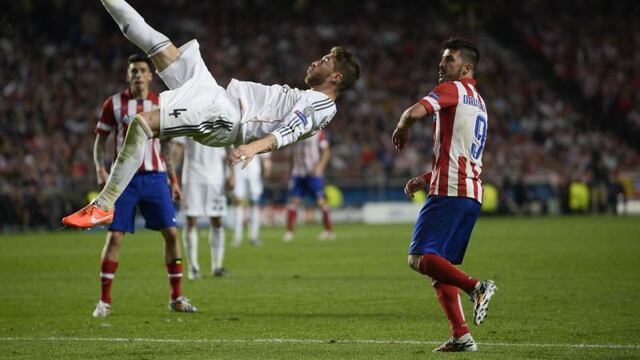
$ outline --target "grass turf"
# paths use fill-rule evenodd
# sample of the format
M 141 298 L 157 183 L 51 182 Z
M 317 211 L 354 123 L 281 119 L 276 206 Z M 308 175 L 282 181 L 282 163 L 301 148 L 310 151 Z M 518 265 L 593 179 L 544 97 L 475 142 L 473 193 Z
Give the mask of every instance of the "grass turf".
M 326 243 L 314 240 L 321 229 L 316 226 L 301 226 L 293 243 L 281 243 L 282 229 L 263 229 L 264 246 L 256 248 L 245 243 L 239 248 L 228 247 L 225 261 L 230 277 L 183 281 L 183 292 L 200 308 L 198 314 L 174 314 L 167 311 L 168 283 L 163 262 L 162 241 L 158 233 L 143 231 L 125 238 L 113 290 L 113 313 L 108 319 L 94 319 L 90 316 L 99 294 L 99 257 L 105 232 L 69 231 L 0 236 L 0 358 L 126 358 L 147 359 L 170 358 L 262 359 L 397 358 L 404 359 L 442 357 L 430 351 L 448 337 L 448 325 L 428 281 L 406 267 L 406 251 L 412 228 L 408 225 L 379 226 L 338 225 L 338 240 Z M 480 348 L 477 354 L 458 354 L 459 358 L 490 359 L 502 358 L 517 359 L 627 359 L 640 358 L 639 324 L 635 316 L 640 306 L 640 218 L 584 217 L 534 218 L 482 218 L 476 226 L 462 269 L 474 277 L 495 279 L 499 289 L 483 326 L 470 328 Z M 200 263 L 205 270 L 209 259 L 204 229 L 200 241 Z M 465 312 L 470 319 L 470 303 L 464 301 Z

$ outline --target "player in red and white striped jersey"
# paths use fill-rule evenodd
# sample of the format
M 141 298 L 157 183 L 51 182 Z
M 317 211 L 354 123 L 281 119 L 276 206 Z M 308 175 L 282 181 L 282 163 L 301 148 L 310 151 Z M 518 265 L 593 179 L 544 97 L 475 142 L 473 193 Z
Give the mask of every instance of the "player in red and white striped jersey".
M 409 180 L 405 188 L 406 194 L 410 197 L 421 188 L 428 187 L 428 198 L 417 219 L 410 248 L 408 261 L 411 268 L 430 277 L 442 307 L 450 323 L 451 339 L 433 351 L 477 351 L 477 346 L 469 332 L 462 310 L 458 288 L 464 290 L 474 302 L 474 322 L 477 326 L 485 320 L 489 301 L 496 289 L 492 281 L 479 281 L 469 277 L 453 265 L 462 263 L 471 233 L 480 211 L 482 198 L 482 185 L 479 177 L 482 169 L 482 156 L 487 135 L 488 117 L 485 102 L 475 87 L 475 76 L 480 54 L 475 45 L 468 40 L 454 38 L 443 42 L 441 60 L 439 66 L 439 85 L 403 113 L 392 136 L 392 140 L 397 150 L 401 150 L 408 144 L 410 127 L 416 121 L 428 115 L 433 115 L 433 150 L 432 171 Z
M 306 193 L 313 197 L 322 212 L 324 230 L 319 237 L 320 240 L 331 240 L 335 238 L 332 228 L 329 211 L 325 196 L 324 189 L 323 174 L 330 157 L 330 153 L 329 142 L 324 131 L 322 130 L 317 134 L 291 146 L 292 166 L 292 177 L 290 183 L 289 200 L 287 206 L 287 230 L 283 238 L 284 242 L 293 240 L 295 226 L 297 215 L 297 209 L 302 197 Z
M 138 207 L 145 220 L 145 227 L 161 232 L 165 241 L 165 258 L 171 291 L 170 298 L 170 310 L 191 312 L 196 310 L 181 294 L 182 263 L 177 235 L 175 212 L 172 199 L 180 199 L 180 191 L 170 156 L 165 161 L 162 151 L 168 151 L 166 144 L 161 144 L 158 139 L 150 139 L 147 143 L 142 163 L 134 177 L 115 204 L 115 210 L 112 223 L 109 227 L 101 259 L 101 297 L 93 314 L 94 317 L 107 317 L 111 311 L 110 289 L 117 269 L 120 249 L 125 232 L 134 232 L 136 211 Z M 158 95 L 148 88 L 152 79 L 151 62 L 145 55 L 133 55 L 128 58 L 127 79 L 129 85 L 127 89 L 108 98 L 104 103 L 101 116 L 95 130 L 94 160 L 96 167 L 98 182 L 101 186 L 107 181 L 108 175 L 104 161 L 105 143 L 110 134 L 114 132 L 114 161 L 122 145 L 131 119 L 138 113 L 152 110 L 158 106 Z M 168 185 L 167 170 L 172 180 L 170 189 Z

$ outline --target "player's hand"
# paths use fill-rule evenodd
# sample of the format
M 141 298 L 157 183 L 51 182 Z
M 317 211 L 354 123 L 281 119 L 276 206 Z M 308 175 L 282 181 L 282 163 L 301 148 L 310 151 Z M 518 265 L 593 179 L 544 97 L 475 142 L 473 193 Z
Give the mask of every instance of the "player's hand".
M 404 190 L 405 194 L 411 199 L 413 199 L 415 193 L 426 186 L 426 182 L 423 176 L 418 176 L 411 178 L 406 184 Z
M 242 163 L 241 169 L 246 168 L 255 155 L 255 151 L 253 151 L 251 146 L 247 145 L 240 145 L 234 150 L 229 154 L 227 160 L 230 165 L 233 166 L 237 165 L 238 163 Z
M 314 176 L 318 177 L 322 177 L 323 175 L 324 169 L 320 166 L 315 166 L 313 172 Z
M 172 183 L 171 186 L 172 201 L 177 202 L 181 201 L 182 197 L 182 194 L 180 186 L 176 181 L 176 183 Z
M 409 136 L 410 132 L 408 128 L 399 128 L 397 126 L 393 133 L 392 138 L 392 142 L 397 152 L 401 150 L 405 147 L 409 140 Z
M 104 166 L 103 166 L 98 169 L 97 170 L 97 180 L 98 186 L 101 190 L 103 188 L 106 183 L 107 180 L 109 175 Z

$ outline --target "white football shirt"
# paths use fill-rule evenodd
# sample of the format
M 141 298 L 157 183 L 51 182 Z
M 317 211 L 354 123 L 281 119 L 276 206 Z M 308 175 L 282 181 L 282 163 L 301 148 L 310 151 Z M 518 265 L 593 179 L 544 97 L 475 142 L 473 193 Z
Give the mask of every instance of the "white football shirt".
M 238 141 L 245 144 L 259 139 L 269 134 L 273 134 L 277 140 L 278 149 L 300 140 L 310 137 L 328 125 L 337 111 L 335 103 L 323 93 L 312 90 L 302 90 L 284 85 L 265 85 L 257 83 L 233 79 L 228 85 L 227 90 L 228 95 L 237 100 L 241 115 L 241 131 Z

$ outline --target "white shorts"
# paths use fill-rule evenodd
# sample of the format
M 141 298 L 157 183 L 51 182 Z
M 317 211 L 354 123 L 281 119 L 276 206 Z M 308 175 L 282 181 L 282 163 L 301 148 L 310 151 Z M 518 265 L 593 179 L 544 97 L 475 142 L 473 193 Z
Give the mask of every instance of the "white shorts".
M 251 162 L 246 169 L 241 169 L 241 164 L 236 165 L 234 168 L 234 179 L 235 177 L 234 196 L 238 199 L 245 199 L 249 192 L 249 200 L 253 202 L 258 202 L 263 192 L 263 185 L 260 166 L 253 166 Z M 252 162 L 259 161 L 261 159 L 254 158 Z
M 195 184 L 183 184 L 183 199 L 181 205 L 181 210 L 185 216 L 196 217 L 220 217 L 226 215 L 227 205 L 227 200 L 224 191 L 224 185 L 215 185 L 199 183 Z
M 159 102 L 160 106 L 160 138 L 169 138 L 183 136 L 188 136 L 205 145 L 218 147 L 230 145 L 236 142 L 240 123 L 240 113 L 235 104 L 229 97 L 223 87 L 219 86 L 207 68 L 201 56 L 197 40 L 191 40 L 180 48 L 181 56 L 166 68 L 158 73 L 170 90 L 161 93 Z

